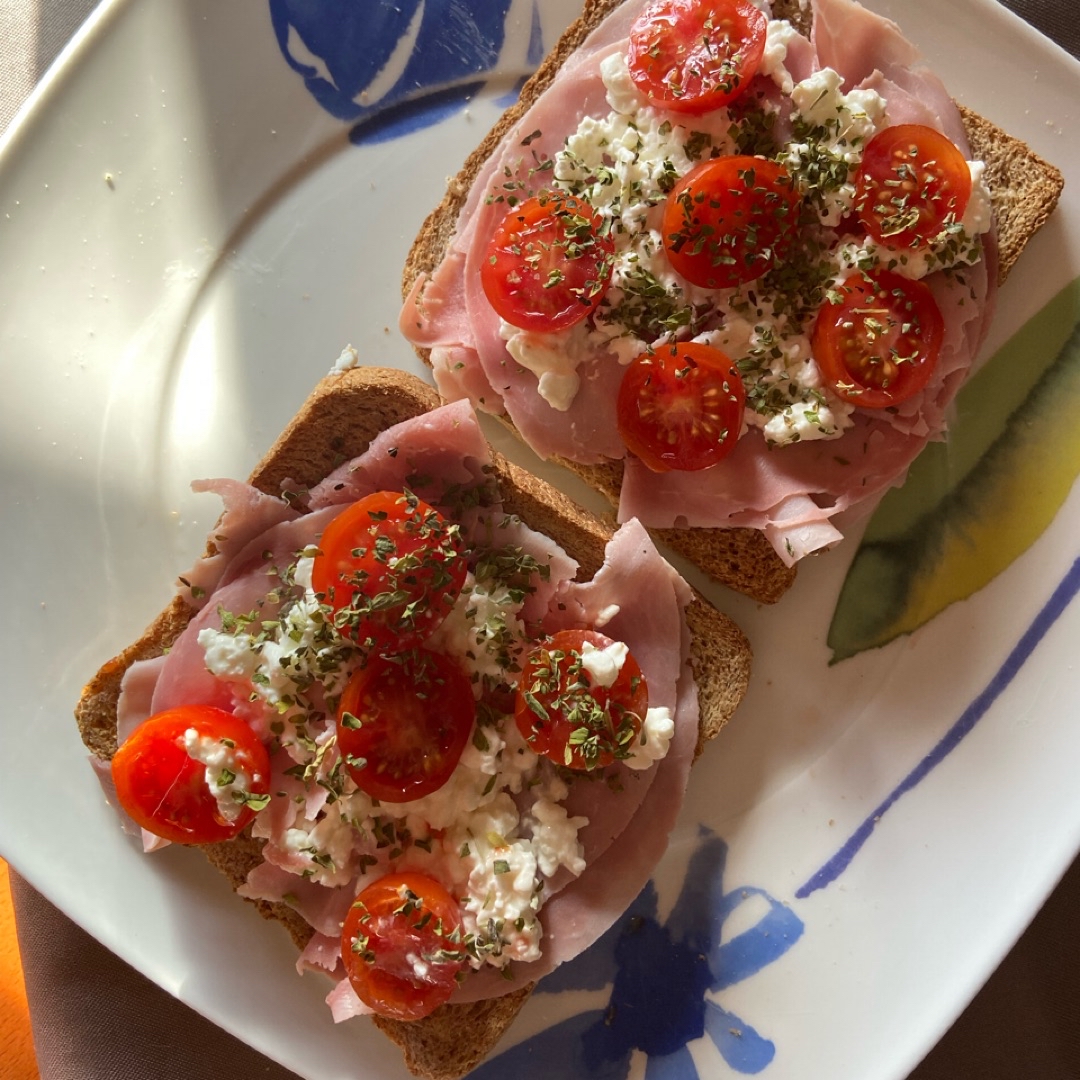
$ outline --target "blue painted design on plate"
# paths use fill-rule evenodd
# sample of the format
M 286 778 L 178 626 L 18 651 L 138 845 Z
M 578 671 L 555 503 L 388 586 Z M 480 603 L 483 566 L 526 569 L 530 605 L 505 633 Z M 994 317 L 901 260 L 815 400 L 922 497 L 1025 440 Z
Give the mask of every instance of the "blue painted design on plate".
M 832 883 L 845 871 L 854 857 L 866 842 L 885 813 L 906 793 L 915 787 L 960 744 L 1014 679 L 1042 639 L 1080 591 L 1080 559 L 1077 559 L 1022 636 L 1001 667 L 938 743 L 865 820 L 837 852 L 796 891 L 796 897 L 802 899 Z
M 417 100 L 406 101 L 374 113 L 351 128 L 349 138 L 354 145 L 371 144 L 387 142 L 436 123 L 458 111 L 482 88 L 483 84 L 478 82 L 433 92 Z M 515 93 L 510 96 L 510 105 L 518 97 Z
M 611 988 L 606 1009 L 585 1011 L 549 1028 L 495 1058 L 472 1074 L 477 1080 L 513 1075 L 519 1080 L 547 1077 L 625 1080 L 635 1050 L 647 1055 L 646 1080 L 697 1080 L 698 1074 L 687 1044 L 708 1035 L 731 1070 L 747 1075 L 762 1072 L 775 1058 L 775 1044 L 708 996 L 748 979 L 783 955 L 802 936 L 804 924 L 790 909 L 759 888 L 746 887 L 723 891 L 727 845 L 705 828 L 690 862 L 681 892 L 665 924 L 658 922 L 656 889 L 650 881 L 622 918 L 582 956 L 559 968 L 539 984 L 537 993 Z M 726 922 L 745 902 L 763 902 L 764 912 L 754 925 L 725 941 L 721 933 Z
M 349 137 L 355 143 L 384 141 L 435 123 L 464 104 L 497 65 L 506 39 L 506 20 L 511 0 L 405 0 L 343 4 L 338 0 L 269 0 L 271 21 L 280 52 L 321 107 L 337 119 L 354 124 Z M 534 2 L 526 62 L 534 68 L 545 53 L 538 8 Z

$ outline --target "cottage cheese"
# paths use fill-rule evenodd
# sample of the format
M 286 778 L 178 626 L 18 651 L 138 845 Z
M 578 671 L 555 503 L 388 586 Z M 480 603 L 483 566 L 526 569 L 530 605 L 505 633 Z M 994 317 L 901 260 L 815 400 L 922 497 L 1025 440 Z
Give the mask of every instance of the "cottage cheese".
M 222 739 L 200 734 L 195 728 L 188 728 L 184 733 L 184 747 L 189 757 L 205 766 L 204 778 L 207 787 L 215 798 L 219 815 L 225 821 L 230 823 L 236 820 L 246 805 L 245 796 L 251 792 L 251 783 L 261 781 L 259 774 L 249 776 L 243 769 L 237 757 L 235 748 Z
M 628 649 L 624 642 L 614 641 L 602 648 L 598 648 L 589 641 L 584 641 L 581 650 L 581 662 L 583 669 L 589 673 L 592 683 L 608 689 L 613 686 L 621 671 L 628 655 Z

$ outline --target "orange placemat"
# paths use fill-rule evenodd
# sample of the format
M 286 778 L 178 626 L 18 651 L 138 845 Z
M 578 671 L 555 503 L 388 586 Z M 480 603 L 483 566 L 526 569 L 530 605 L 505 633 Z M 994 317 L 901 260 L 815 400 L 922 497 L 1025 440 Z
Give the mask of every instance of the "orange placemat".
M 13 914 L 7 864 L 0 860 L 0 1044 L 3 1048 L 3 1080 L 40 1080 L 32 1040 L 29 1014 Z

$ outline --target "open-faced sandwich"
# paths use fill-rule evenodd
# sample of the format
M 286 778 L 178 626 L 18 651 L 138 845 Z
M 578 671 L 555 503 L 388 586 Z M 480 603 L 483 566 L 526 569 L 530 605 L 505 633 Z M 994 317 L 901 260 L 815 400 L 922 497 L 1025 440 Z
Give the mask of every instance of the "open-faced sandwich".
M 706 0 L 594 0 L 464 167 L 421 230 L 405 267 L 401 329 L 429 364 L 444 399 L 463 399 L 506 419 L 537 454 L 566 463 L 617 504 L 619 520 L 636 519 L 716 579 L 762 600 L 775 601 L 791 583 L 796 562 L 839 541 L 838 514 L 867 506 L 898 482 L 926 442 L 943 436 L 950 402 L 976 359 L 993 312 L 996 288 L 1058 201 L 1062 175 L 993 124 L 958 106 L 895 24 L 847 0 Z
M 489 449 L 468 402 L 440 406 L 435 391 L 402 372 L 357 367 L 326 378 L 247 482 L 204 482 L 226 502 L 205 556 L 179 583 L 176 597 L 133 645 L 103 667 L 86 687 L 75 715 L 109 794 L 151 851 L 172 842 L 199 844 L 240 894 L 287 928 L 301 951 L 298 968 L 320 970 L 333 978 L 327 1001 L 337 1020 L 367 1012 L 403 1049 L 413 1072 L 432 1077 L 461 1076 L 486 1053 L 523 1005 L 536 979 L 589 946 L 634 900 L 665 849 L 696 752 L 729 718 L 748 685 L 750 653 L 741 631 L 691 590 L 633 521 L 614 531 Z

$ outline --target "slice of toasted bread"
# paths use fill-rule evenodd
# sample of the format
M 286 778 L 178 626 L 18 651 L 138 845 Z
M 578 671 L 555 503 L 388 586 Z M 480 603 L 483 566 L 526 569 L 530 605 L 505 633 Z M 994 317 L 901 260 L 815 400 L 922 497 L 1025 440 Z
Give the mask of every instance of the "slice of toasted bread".
M 1057 204 L 1063 185 L 1062 173 L 1019 140 L 967 108 L 959 108 L 975 156 L 986 163 L 996 222 L 999 249 L 998 282 L 1002 284 L 1031 237 L 1046 221 Z M 408 296 L 419 275 L 433 272 L 449 246 L 472 185 L 488 157 L 496 151 L 505 135 L 557 76 L 566 60 L 603 18 L 619 6 L 622 0 L 586 0 L 583 13 L 567 30 L 522 90 L 518 101 L 507 110 L 465 162 L 459 173 L 449 181 L 445 197 L 424 222 L 406 259 L 402 278 L 403 296 Z M 708 577 L 763 602 L 775 603 L 795 580 L 796 568 L 786 566 L 760 531 L 744 528 L 725 529 L 689 528 L 653 530 L 656 540 L 695 563 Z M 617 505 L 622 481 L 622 462 L 616 461 L 586 466 L 562 459 L 562 463 Z M 801 0 L 773 0 L 773 18 L 786 18 L 803 33 L 811 31 L 811 6 Z M 418 354 L 430 364 L 429 350 L 417 348 Z
M 317 387 L 253 472 L 249 482 L 270 495 L 311 488 L 340 464 L 360 455 L 379 432 L 440 404 L 436 392 L 420 380 L 404 372 L 361 367 L 327 377 Z M 477 1003 L 444 1005 L 425 1020 L 405 1022 L 376 1018 L 376 1024 L 403 1049 L 407 1067 L 417 1075 L 445 1080 L 463 1075 L 487 1054 L 528 999 L 531 983 L 502 997 Z M 701 708 L 698 748 L 722 728 L 743 696 L 749 680 L 751 653 L 744 635 L 731 620 L 696 595 L 685 616 L 692 633 L 691 657 Z M 492 453 L 504 508 L 556 541 L 580 563 L 580 578 L 591 578 L 603 563 L 604 548 L 613 530 L 546 483 Z M 116 714 L 123 675 L 134 661 L 160 655 L 178 638 L 194 611 L 179 596 L 153 621 L 138 640 L 104 665 L 85 687 L 75 714 L 84 743 L 99 760 L 108 761 L 116 750 Z M 238 839 L 203 847 L 207 857 L 238 889 L 261 859 L 263 842 L 243 833 Z M 312 936 L 312 929 L 289 905 L 251 900 L 265 918 L 281 922 L 301 949 Z

